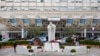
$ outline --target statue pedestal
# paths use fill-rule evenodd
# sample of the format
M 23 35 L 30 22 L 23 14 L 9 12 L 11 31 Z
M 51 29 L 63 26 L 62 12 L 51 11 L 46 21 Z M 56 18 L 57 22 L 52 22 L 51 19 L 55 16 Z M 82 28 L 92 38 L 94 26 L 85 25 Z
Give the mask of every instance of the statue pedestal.
M 44 51 L 60 51 L 60 48 L 59 43 L 54 43 L 56 42 L 50 43 L 52 42 L 46 42 L 44 45 Z

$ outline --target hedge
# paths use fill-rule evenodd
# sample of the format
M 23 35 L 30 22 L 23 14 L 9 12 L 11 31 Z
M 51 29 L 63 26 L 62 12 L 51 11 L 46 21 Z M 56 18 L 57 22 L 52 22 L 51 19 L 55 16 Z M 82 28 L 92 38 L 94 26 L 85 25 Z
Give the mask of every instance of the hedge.
M 19 45 L 24 44 L 29 44 L 29 42 L 25 40 L 21 40 L 17 41 L 18 46 Z
M 13 41 L 8 41 L 6 42 L 0 42 L 2 44 L 0 46 L 9 46 L 13 45 Z M 24 41 L 17 41 L 15 42 L 19 45 L 24 44 L 28 44 L 28 41 L 22 40 Z
M 80 40 L 79 44 L 80 43 L 81 44 L 92 45 L 100 46 L 100 42 L 95 41 L 91 40 Z

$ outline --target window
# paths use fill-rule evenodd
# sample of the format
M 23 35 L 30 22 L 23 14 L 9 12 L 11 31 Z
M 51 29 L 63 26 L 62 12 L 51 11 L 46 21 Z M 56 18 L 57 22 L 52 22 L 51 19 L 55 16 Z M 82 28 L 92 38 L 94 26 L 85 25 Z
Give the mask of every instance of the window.
M 92 10 L 89 8 L 91 7 L 83 7 L 83 10 L 88 11 Z
M 98 0 L 98 3 L 100 3 L 100 0 Z
M 29 24 L 28 19 L 26 18 L 21 20 L 23 20 L 23 25 L 26 26 Z
M 29 7 L 29 10 L 36 10 L 36 7 Z
M 89 3 L 91 1 L 89 0 L 83 0 L 84 3 Z
M 5 0 L 8 2 L 13 2 L 13 0 Z
M 51 7 L 44 7 L 44 10 L 47 11 L 51 11 Z
M 98 9 L 98 7 L 91 7 L 92 12 L 93 11 L 97 11 Z
M 16 23 L 16 20 L 14 19 L 9 19 L 9 22 L 12 23 Z
M 67 7 L 65 6 L 61 7 L 60 6 L 60 11 L 67 11 Z
M 75 7 L 68 7 L 68 9 L 66 10 L 70 11 L 74 11 L 75 9 Z
M 73 19 L 67 19 L 66 23 L 69 24 L 73 24 Z
M 35 19 L 35 22 L 37 26 L 41 26 L 42 24 L 42 23 L 41 19 Z
M 91 26 L 92 24 L 92 26 L 96 26 L 96 25 L 98 21 L 98 19 L 93 19 L 92 22 Z
M 19 7 L 14 7 L 13 10 L 21 10 L 21 8 Z
M 99 12 L 100 11 L 100 7 L 98 7 Z
M 28 10 L 28 7 L 21 7 L 22 10 Z
M 44 2 L 49 3 L 51 3 L 52 0 L 44 0 Z
M 52 7 L 52 10 L 55 11 L 59 11 L 59 7 Z
M 82 11 L 83 9 L 84 8 L 80 6 L 76 6 L 75 9 L 75 11 Z
M 20 0 L 23 2 L 27 2 L 27 0 Z
M 13 9 L 13 7 L 7 7 L 8 12 L 9 11 L 12 11 Z
M 20 2 L 22 0 L 14 0 L 14 2 Z
M 80 0 L 75 0 L 76 3 L 82 3 L 84 1 Z
M 80 24 L 85 24 L 86 20 L 87 19 L 80 19 Z
M 0 1 L 4 1 L 6 0 L 2 0 Z
M 91 3 L 97 3 L 99 1 L 97 0 L 90 0 Z
M 94 24 L 96 24 L 98 21 L 98 19 L 93 19 L 92 22 Z
M 60 0 L 52 0 L 52 2 L 56 2 L 54 3 L 59 2 L 60 2 Z
M 28 23 L 28 19 L 23 19 L 23 23 Z
M 76 1 L 74 0 L 68 0 L 69 3 L 74 3 Z
M 67 2 L 67 0 L 60 0 L 60 2 Z
M 5 8 L 5 6 L 1 6 L 1 8 Z
M 16 26 L 17 24 L 16 25 L 16 20 L 14 18 L 10 18 L 12 19 L 9 19 L 9 23 L 10 22 L 12 26 Z
M 44 2 L 44 0 L 37 0 L 37 2 Z
M 44 2 L 44 0 L 41 0 L 41 2 Z
M 30 0 L 28 1 L 35 2 L 36 2 L 36 0 Z
M 86 19 L 80 19 L 80 23 L 79 24 L 80 26 L 84 26 L 86 22 Z
M 37 7 L 38 12 L 39 11 L 43 11 L 45 9 L 42 7 Z

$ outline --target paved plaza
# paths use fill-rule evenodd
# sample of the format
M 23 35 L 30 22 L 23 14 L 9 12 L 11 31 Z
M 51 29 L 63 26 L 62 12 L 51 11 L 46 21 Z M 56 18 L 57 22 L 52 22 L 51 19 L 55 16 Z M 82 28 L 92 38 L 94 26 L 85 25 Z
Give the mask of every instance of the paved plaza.
M 14 52 L 13 48 L 6 48 L 4 49 L 0 49 L 0 56 L 30 56 L 28 55 L 27 55 L 15 53 Z M 82 55 L 74 55 L 77 56 L 100 56 L 100 48 L 90 48 L 92 49 L 88 52 L 86 53 L 88 54 Z M 58 53 L 54 54 L 50 53 L 46 54 L 41 53 L 41 54 L 38 53 L 37 55 L 36 53 L 31 56 L 72 56 L 70 55 L 61 55 L 63 54 L 59 55 L 55 55 Z M 20 50 L 21 50 L 21 49 L 20 48 Z

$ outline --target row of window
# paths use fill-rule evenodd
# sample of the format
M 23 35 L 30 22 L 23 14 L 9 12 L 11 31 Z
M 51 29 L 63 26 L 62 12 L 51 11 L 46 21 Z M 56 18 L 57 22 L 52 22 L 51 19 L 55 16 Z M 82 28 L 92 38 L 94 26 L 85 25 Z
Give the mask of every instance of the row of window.
M 42 2 L 40 3 L 45 2 L 65 2 L 78 3 L 89 2 L 94 3 L 98 3 L 96 2 L 100 3 L 100 0 L 0 0 L 2 1 L 13 2 L 13 1 L 16 2 L 30 2 L 28 1 L 33 2 Z
M 88 7 L 83 7 L 79 6 L 75 7 L 69 6 L 70 7 L 64 6 L 62 6 L 58 7 L 60 6 L 56 7 L 58 6 L 54 7 L 24 7 L 26 6 L 22 7 L 6 7 L 2 6 L 1 9 L 2 10 L 3 10 L 7 11 L 5 10 L 9 11 L 16 10 L 14 11 L 21 10 L 26 10 L 39 11 L 99 11 L 100 9 L 100 7 L 89 7 L 87 6 Z
M 80 24 L 85 24 L 86 23 L 86 19 L 80 19 Z M 66 23 L 67 23 L 70 24 L 68 23 L 73 24 L 73 19 L 67 19 Z M 93 19 L 92 22 L 94 24 L 96 24 L 98 21 L 98 19 Z
M 35 23 L 39 25 L 40 24 L 42 24 L 42 20 L 40 19 L 35 19 Z M 73 24 L 73 19 L 67 19 L 66 22 L 66 24 Z M 28 25 L 29 21 L 28 19 L 22 19 L 24 25 Z M 86 23 L 86 19 L 80 19 L 80 24 L 85 24 Z M 9 19 L 9 20 L 11 24 L 15 24 L 16 22 L 16 20 L 14 19 Z M 92 24 L 97 24 L 98 20 L 99 19 L 93 19 L 92 22 Z

